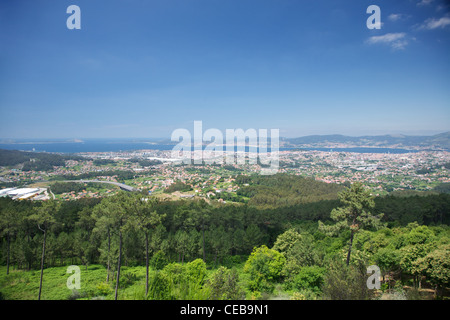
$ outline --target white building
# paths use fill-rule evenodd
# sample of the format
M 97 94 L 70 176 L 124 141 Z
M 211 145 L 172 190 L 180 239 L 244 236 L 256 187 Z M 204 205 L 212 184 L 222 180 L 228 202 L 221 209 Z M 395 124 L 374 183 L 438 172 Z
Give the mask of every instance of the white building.
M 12 198 L 14 200 L 22 200 L 31 199 L 40 194 L 44 193 L 46 190 L 46 188 L 10 188 L 6 189 L 0 190 L 0 196 L 8 196 Z

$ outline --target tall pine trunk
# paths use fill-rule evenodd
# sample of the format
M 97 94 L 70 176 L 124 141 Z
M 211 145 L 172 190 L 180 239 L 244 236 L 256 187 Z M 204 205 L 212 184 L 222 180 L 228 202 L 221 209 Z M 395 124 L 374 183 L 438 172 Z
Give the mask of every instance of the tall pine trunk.
M 149 295 L 148 294 L 148 290 L 149 276 L 149 246 L 148 233 L 147 231 L 145 236 L 146 246 L 146 281 L 145 292 L 145 296 Z
M 110 231 L 108 227 L 108 250 L 107 267 L 107 277 L 106 281 L 107 283 L 109 282 L 110 268 L 110 239 L 111 241 L 110 236 Z
M 123 232 L 119 231 L 119 250 L 118 265 L 117 276 L 116 280 L 115 295 L 115 300 L 117 300 L 118 293 L 118 289 L 120 276 L 121 260 L 122 252 L 122 233 Z
M 349 265 L 351 252 L 352 248 L 352 244 L 354 235 L 354 231 L 352 230 L 351 232 L 350 243 L 348 251 L 347 258 L 346 262 L 347 266 Z
M 42 252 L 41 261 L 41 265 L 40 282 L 39 289 L 38 300 L 40 300 L 41 296 L 42 287 L 43 275 L 44 263 L 45 255 L 46 237 L 46 231 L 43 231 L 44 235 Z
M 8 231 L 7 236 L 7 268 L 6 273 L 8 276 L 9 272 L 10 258 L 10 235 Z
M 202 242 L 203 260 L 206 264 L 206 260 L 205 245 L 205 237 L 204 226 L 202 223 Z

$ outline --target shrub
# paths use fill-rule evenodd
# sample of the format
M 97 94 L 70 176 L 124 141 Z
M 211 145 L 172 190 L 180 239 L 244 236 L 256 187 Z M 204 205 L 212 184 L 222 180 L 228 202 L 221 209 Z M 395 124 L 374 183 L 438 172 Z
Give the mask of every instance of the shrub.
M 79 291 L 75 290 L 73 290 L 70 295 L 69 294 L 68 300 L 76 300 L 82 297 L 82 295 Z
M 225 267 L 221 266 L 210 277 L 207 282 L 207 286 L 210 290 L 211 295 L 211 299 L 216 300 L 239 300 L 245 298 L 245 294 L 239 284 L 239 275 L 235 269 L 228 269 Z
M 290 300 L 306 300 L 306 297 L 302 294 L 298 292 L 293 292 L 292 297 L 291 295 Z
M 285 256 L 275 250 L 271 249 L 264 245 L 261 246 L 254 248 L 244 267 L 244 272 L 249 273 L 250 277 L 249 285 L 249 289 L 253 291 L 261 291 L 272 292 L 274 288 L 273 284 L 280 279 L 282 270 L 285 263 Z
M 160 270 L 164 268 L 169 262 L 168 261 L 165 257 L 164 253 L 161 251 L 159 251 L 154 254 L 149 263 L 149 264 L 152 268 L 156 270 Z
M 277 237 L 277 239 L 274 244 L 273 249 L 285 254 L 298 242 L 302 240 L 302 236 L 294 229 L 290 229 L 285 232 Z
M 321 292 L 321 288 L 324 280 L 325 269 L 315 266 L 307 266 L 302 268 L 301 268 L 299 273 L 295 276 L 292 286 L 297 290 L 310 290 L 317 294 Z
M 204 300 L 209 299 L 209 290 L 202 287 L 204 279 L 206 276 L 206 265 L 200 258 L 185 265 L 177 263 L 171 263 L 167 265 L 160 271 L 155 272 L 149 282 L 149 290 L 147 298 L 155 300 L 194 300 L 199 299 Z
M 206 276 L 206 266 L 205 262 L 201 259 L 197 259 L 188 263 L 186 266 L 186 271 L 188 279 L 188 281 L 191 281 L 198 284 L 202 285 L 204 280 Z
M 262 295 L 261 292 L 257 291 L 254 291 L 251 293 L 250 300 L 258 300 L 262 299 Z
M 173 283 L 166 274 L 161 271 L 158 271 L 153 274 L 149 280 L 149 287 L 147 299 L 156 300 L 169 300 L 174 298 L 171 295 L 171 288 Z
M 185 274 L 185 266 L 179 263 L 171 263 L 167 265 L 161 270 L 161 273 L 173 282 L 173 284 L 179 284 L 184 282 Z
M 372 292 L 367 287 L 366 279 L 367 280 L 366 273 L 356 268 L 352 265 L 347 266 L 345 262 L 339 258 L 335 258 L 328 267 L 324 277 L 322 289 L 324 299 L 337 300 L 366 300 L 371 298 Z
M 135 273 L 131 272 L 124 272 L 121 276 L 119 282 L 120 287 L 123 288 L 130 286 L 138 280 L 138 276 Z
M 104 282 L 100 282 L 96 287 L 96 295 L 105 296 L 106 296 L 114 291 L 113 290 L 108 283 Z

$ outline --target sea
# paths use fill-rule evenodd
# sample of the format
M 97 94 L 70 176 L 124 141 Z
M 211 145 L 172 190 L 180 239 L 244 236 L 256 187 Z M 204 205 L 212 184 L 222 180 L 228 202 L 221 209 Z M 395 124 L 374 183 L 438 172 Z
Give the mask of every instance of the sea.
M 172 150 L 176 144 L 164 143 L 159 143 L 152 140 L 134 140 L 112 139 L 85 139 L 76 141 L 52 140 L 41 141 L 33 140 L 25 140 L 1 141 L 0 145 L 0 149 L 41 152 L 62 153 L 70 154 L 77 153 L 100 152 L 122 152 L 140 150 Z M 334 152 L 374 153 L 385 153 L 398 154 L 419 152 L 416 150 L 412 150 L 397 148 L 357 147 L 341 148 L 292 148 L 280 147 L 279 151 L 300 150 Z M 250 148 L 246 147 L 246 153 Z M 267 149 L 270 153 L 270 148 Z

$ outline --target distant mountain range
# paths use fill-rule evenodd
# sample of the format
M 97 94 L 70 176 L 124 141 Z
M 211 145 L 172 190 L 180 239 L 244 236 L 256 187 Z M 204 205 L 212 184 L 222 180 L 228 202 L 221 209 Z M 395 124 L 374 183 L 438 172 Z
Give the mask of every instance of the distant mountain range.
M 443 133 L 430 136 L 415 136 L 399 135 L 362 136 L 356 137 L 340 135 L 313 135 L 295 138 L 282 138 L 279 144 L 285 147 L 336 147 L 344 145 L 348 147 L 374 147 L 407 148 L 413 148 L 418 147 L 422 149 L 441 149 L 450 150 L 450 131 Z
M 446 150 L 450 151 L 450 131 L 430 136 L 412 136 L 397 134 L 373 136 L 361 136 L 355 137 L 336 134 L 332 135 L 312 135 L 294 138 L 280 137 L 280 147 L 291 148 L 346 148 L 369 147 L 410 149 L 431 150 Z M 19 139 L 15 140 L 9 139 L 0 139 L 0 149 L 11 149 L 12 145 L 14 149 L 27 150 L 46 150 L 52 152 L 68 152 L 72 153 L 81 152 L 113 151 L 104 146 L 114 147 L 111 149 L 124 150 L 134 150 L 138 144 L 140 149 L 145 149 L 153 145 L 164 145 L 169 146 L 178 144 L 180 141 L 172 141 L 167 138 L 123 138 L 121 139 L 93 138 L 91 139 L 70 139 L 43 140 L 31 139 L 33 140 Z M 203 144 L 208 145 L 211 141 L 203 141 Z M 82 146 L 79 148 L 72 148 L 73 145 Z M 270 147 L 270 135 L 267 142 Z M 66 145 L 69 148 L 61 148 Z
M 297 147 L 333 148 L 344 147 L 363 147 L 396 148 L 418 149 L 427 150 L 450 150 L 450 131 L 430 136 L 411 136 L 399 134 L 395 134 L 374 136 L 361 136 L 355 137 L 336 134 L 332 135 L 312 135 L 294 138 L 280 137 L 280 147 L 294 148 Z M 163 139 L 155 142 L 159 144 L 166 144 L 170 145 L 179 143 L 167 139 Z M 270 146 L 270 137 L 268 137 L 268 143 Z M 203 144 L 208 144 L 209 142 L 204 141 Z

